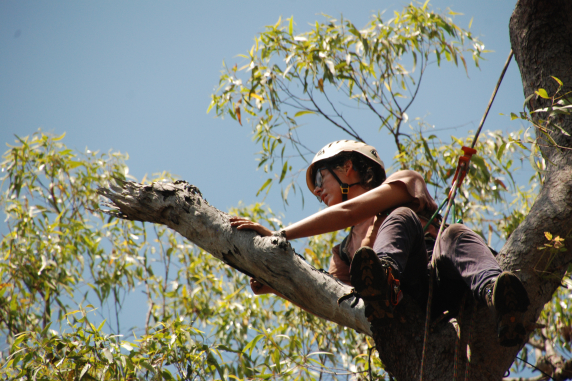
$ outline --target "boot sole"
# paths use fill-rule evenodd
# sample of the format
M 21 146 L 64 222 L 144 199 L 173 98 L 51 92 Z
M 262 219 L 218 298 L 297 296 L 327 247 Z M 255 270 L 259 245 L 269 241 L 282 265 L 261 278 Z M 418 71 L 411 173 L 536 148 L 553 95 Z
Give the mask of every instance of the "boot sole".
M 350 273 L 350 281 L 355 290 L 363 300 L 365 305 L 365 315 L 369 322 L 379 321 L 383 321 L 393 317 L 393 307 L 389 300 L 389 287 L 386 272 L 375 252 L 370 247 L 361 247 L 355 254 L 351 264 Z
M 497 311 L 498 321 L 498 331 L 497 331 L 501 346 L 510 347 L 520 345 L 523 343 L 526 337 L 526 330 L 524 326 L 524 315 L 530 303 L 527 292 L 520 280 L 513 273 L 507 272 L 503 272 L 498 278 L 495 284 L 493 292 L 493 303 Z

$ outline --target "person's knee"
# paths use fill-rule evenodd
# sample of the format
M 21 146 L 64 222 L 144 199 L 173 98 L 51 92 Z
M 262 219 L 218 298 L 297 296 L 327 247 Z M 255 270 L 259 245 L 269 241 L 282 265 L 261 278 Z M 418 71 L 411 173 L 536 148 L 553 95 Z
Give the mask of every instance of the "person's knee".
M 462 224 L 452 224 L 444 230 L 441 236 L 439 244 L 434 255 L 436 255 L 436 259 L 440 266 L 449 267 L 453 268 L 454 266 L 451 261 L 452 257 L 456 257 L 456 251 L 455 249 L 458 243 L 460 238 L 468 232 L 470 232 L 469 228 Z
M 385 238 L 382 232 L 390 230 L 393 235 L 396 231 L 407 232 L 407 235 L 412 239 L 423 238 L 423 227 L 416 213 L 409 208 L 405 207 L 398 207 L 388 214 L 378 231 L 378 237 L 383 237 Z
M 442 239 L 448 241 L 454 241 L 458 238 L 465 233 L 472 231 L 465 225 L 461 224 L 453 224 L 448 227 L 448 228 L 444 230 L 443 234 Z
M 395 209 L 388 215 L 388 218 L 392 218 L 397 219 L 404 221 L 412 220 L 416 221 L 420 221 L 416 213 L 411 210 L 410 208 L 404 207 L 399 207 Z

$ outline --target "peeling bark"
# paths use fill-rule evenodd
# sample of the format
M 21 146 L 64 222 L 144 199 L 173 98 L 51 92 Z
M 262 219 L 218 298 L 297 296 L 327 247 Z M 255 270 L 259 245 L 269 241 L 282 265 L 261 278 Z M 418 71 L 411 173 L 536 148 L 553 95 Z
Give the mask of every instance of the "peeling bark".
M 290 300 L 318 316 L 366 334 L 371 335 L 369 324 L 364 315 L 362 301 L 353 310 L 347 302 L 337 306 L 337 300 L 352 289 L 328 275 L 315 269 L 295 254 L 288 241 L 280 237 L 261 237 L 250 231 L 238 231 L 230 226 L 229 215 L 208 204 L 197 188 L 183 181 L 172 183 L 154 183 L 150 185 L 144 185 L 132 182 L 125 182 L 119 186 L 112 186 L 107 189 L 99 189 L 99 193 L 111 201 L 109 214 L 125 219 L 163 224 L 176 231 L 195 244 L 237 270 L 260 281 L 279 291 Z
M 193 185 L 181 181 L 173 183 L 155 183 L 147 186 L 127 181 L 119 187 L 99 190 L 101 194 L 111 200 L 112 213 L 121 218 L 165 224 L 232 267 L 274 288 L 292 301 L 318 316 L 372 336 L 369 324 L 364 316 L 362 301 L 354 310 L 349 307 L 351 300 L 338 306 L 336 300 L 351 289 L 313 268 L 295 255 L 288 242 L 280 237 L 259 237 L 254 232 L 237 231 L 231 228 L 226 214 L 209 205 Z M 551 162 L 545 174 L 545 182 L 529 215 L 511 236 L 497 258 L 502 268 L 517 272 L 529 292 L 531 305 L 525 319 L 534 322 L 559 285 L 572 258 L 572 245 L 567 241 L 568 250 L 550 261 L 538 248 L 546 242 L 544 231 L 567 238 L 572 231 L 572 151 L 543 147 L 543 155 Z M 572 91 L 572 3 L 568 0 L 519 0 L 510 22 L 511 43 L 521 72 L 525 98 L 541 87 L 553 94 L 556 82 L 549 76 L 555 76 L 564 82 L 566 91 Z M 454 375 L 454 361 L 458 332 L 460 337 L 457 373 L 460 381 L 468 371 L 469 380 L 499 380 L 507 372 L 520 348 L 502 348 L 497 343 L 494 319 L 484 305 L 473 310 L 473 305 L 468 304 L 463 317 L 449 322 L 445 320 L 432 326 L 427 349 L 424 380 L 452 380 Z M 387 326 L 375 327 L 375 340 L 380 357 L 390 373 L 398 380 L 419 379 L 425 315 L 424 306 L 418 305 L 406 296 L 395 310 L 395 317 Z M 570 379 L 571 362 L 562 362 L 553 366 L 555 380 Z M 572 139 L 560 133 L 554 133 L 553 137 L 560 146 L 572 148 Z M 572 134 L 572 117 L 566 116 L 559 121 L 566 131 Z M 545 99 L 532 100 L 532 109 L 547 106 Z M 467 342 L 471 352 L 469 370 L 466 357 Z

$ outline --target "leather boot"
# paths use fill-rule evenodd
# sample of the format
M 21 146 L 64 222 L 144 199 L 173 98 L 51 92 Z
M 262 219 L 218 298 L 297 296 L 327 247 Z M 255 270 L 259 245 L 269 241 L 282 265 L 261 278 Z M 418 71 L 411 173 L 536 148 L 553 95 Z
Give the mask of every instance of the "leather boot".
M 399 272 L 396 265 L 388 258 L 384 258 L 380 259 L 372 249 L 364 246 L 356 251 L 350 267 L 350 280 L 355 291 L 364 302 L 365 306 L 365 314 L 370 322 L 381 319 L 393 318 L 394 307 L 398 304 L 402 297 L 402 293 L 400 289 Z
M 497 326 L 497 334 L 499 338 L 500 345 L 508 347 L 520 345 L 523 343 L 526 337 L 526 331 L 524 325 L 524 315 L 530 303 L 527 292 L 522 283 L 514 273 L 510 272 L 503 272 L 497 279 L 486 285 L 482 293 L 483 298 L 490 310 L 495 313 Z

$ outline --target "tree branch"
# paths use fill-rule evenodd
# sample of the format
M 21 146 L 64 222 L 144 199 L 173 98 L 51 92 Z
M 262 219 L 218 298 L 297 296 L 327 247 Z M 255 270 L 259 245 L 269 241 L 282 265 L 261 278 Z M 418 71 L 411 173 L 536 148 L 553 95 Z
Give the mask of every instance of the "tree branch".
M 280 292 L 287 298 L 315 315 L 366 334 L 371 335 L 369 324 L 365 317 L 362 300 L 353 310 L 348 302 L 337 305 L 338 298 L 349 292 L 350 288 L 328 275 L 315 269 L 296 255 L 286 239 L 279 237 L 261 237 L 250 231 L 238 231 L 230 226 L 227 214 L 213 207 L 206 202 L 197 188 L 183 181 L 177 181 L 173 183 L 154 183 L 150 185 L 144 185 L 132 182 L 122 182 L 119 187 L 111 184 L 108 188 L 101 188 L 97 191 L 112 202 L 104 205 L 112 208 L 105 213 L 123 219 L 163 224 L 176 231 L 217 258 L 241 272 L 254 278 Z

